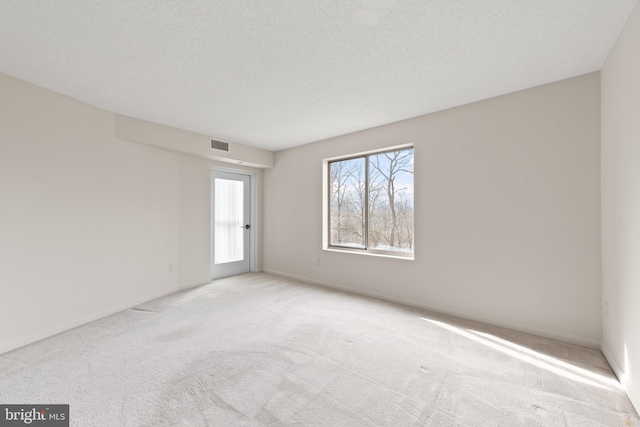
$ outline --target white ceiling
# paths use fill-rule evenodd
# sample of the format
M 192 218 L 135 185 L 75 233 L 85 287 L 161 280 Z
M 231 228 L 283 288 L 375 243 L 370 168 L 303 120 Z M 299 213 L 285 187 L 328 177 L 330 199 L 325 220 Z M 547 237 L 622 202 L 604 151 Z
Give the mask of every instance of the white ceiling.
M 172 0 L 0 0 L 0 71 L 111 111 L 273 151 L 364 129 L 595 71 L 600 70 L 637 0 Z

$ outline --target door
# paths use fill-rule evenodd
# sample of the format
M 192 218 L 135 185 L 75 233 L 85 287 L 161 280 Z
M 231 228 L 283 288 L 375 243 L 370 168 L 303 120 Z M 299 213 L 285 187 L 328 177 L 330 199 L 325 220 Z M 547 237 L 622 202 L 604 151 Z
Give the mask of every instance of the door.
M 212 279 L 225 277 L 249 272 L 251 268 L 250 256 L 251 252 L 251 175 L 213 170 L 212 176 Z

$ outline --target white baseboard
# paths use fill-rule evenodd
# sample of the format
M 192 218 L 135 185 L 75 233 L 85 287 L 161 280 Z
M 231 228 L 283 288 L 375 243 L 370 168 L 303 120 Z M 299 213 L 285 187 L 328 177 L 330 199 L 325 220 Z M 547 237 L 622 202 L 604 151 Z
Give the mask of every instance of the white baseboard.
M 494 320 L 477 316 L 470 316 L 466 313 L 462 313 L 440 307 L 424 304 L 387 295 L 322 281 L 311 278 L 296 275 L 269 269 L 264 269 L 263 272 L 305 282 L 375 298 L 413 307 L 453 316 L 469 320 L 488 324 L 509 329 L 556 340 L 572 344 L 595 349 L 600 349 L 601 342 L 574 336 L 556 333 L 557 332 L 541 330 L 520 325 L 503 322 L 495 322 Z
M 604 344 L 601 345 L 601 350 L 606 359 L 617 377 L 622 384 L 623 376 L 624 378 L 624 373 L 616 361 L 608 350 Z
M 628 378 L 625 373 L 622 369 L 604 344 L 601 345 L 601 350 L 607 361 L 611 367 L 621 384 L 623 388 L 627 394 L 631 402 L 636 410 L 636 412 L 640 414 L 640 393 L 637 388 Z
M 160 292 L 141 298 L 136 299 L 120 304 L 90 315 L 56 326 L 44 330 L 0 345 L 0 355 L 47 338 L 85 324 L 114 314 L 160 297 L 176 292 L 179 289 L 172 289 Z

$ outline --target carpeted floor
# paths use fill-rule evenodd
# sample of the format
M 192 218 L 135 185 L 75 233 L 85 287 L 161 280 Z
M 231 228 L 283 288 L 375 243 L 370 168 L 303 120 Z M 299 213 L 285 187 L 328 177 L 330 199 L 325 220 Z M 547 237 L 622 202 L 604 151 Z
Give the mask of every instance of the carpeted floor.
M 372 299 L 326 289 L 266 274 L 249 274 L 220 280 L 208 285 L 164 297 L 0 356 L 0 403 L 69 403 L 72 426 L 398 426 L 640 426 L 640 420 L 601 353 L 593 350 Z

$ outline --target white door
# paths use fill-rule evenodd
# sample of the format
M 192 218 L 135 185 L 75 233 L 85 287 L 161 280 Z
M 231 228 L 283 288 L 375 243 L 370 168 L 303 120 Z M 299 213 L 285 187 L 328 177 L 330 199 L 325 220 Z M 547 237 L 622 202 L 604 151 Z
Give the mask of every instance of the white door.
M 235 173 L 219 171 L 212 171 L 212 266 L 212 279 L 216 279 L 249 272 L 251 267 L 250 259 L 251 249 L 251 176 L 240 173 Z

